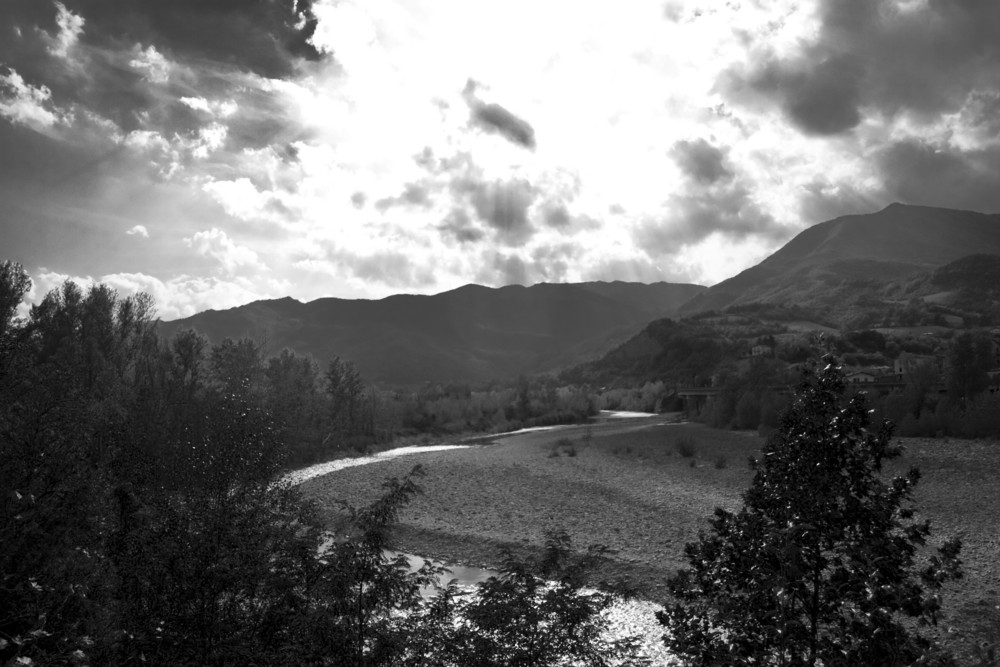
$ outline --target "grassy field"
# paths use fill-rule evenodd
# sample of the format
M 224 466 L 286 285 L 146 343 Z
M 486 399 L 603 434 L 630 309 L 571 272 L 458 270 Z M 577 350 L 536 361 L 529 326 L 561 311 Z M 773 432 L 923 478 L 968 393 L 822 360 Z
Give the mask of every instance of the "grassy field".
M 519 551 L 539 548 L 546 530 L 565 529 L 578 547 L 598 543 L 612 547 L 617 553 L 604 576 L 627 576 L 647 599 L 662 600 L 666 578 L 684 564 L 683 544 L 696 538 L 716 505 L 735 509 L 752 476 L 746 460 L 759 452 L 761 441 L 755 434 L 714 430 L 698 424 L 666 424 L 661 417 L 594 425 L 589 433 L 580 426 L 510 436 L 470 449 L 427 453 L 348 469 L 306 482 L 303 490 L 321 503 L 334 521 L 343 502 L 359 505 L 376 498 L 384 478 L 404 475 L 419 462 L 427 472 L 420 482 L 425 492 L 405 510 L 397 535 L 397 549 L 454 562 L 495 567 L 500 546 Z M 932 541 L 955 533 L 963 538 L 967 577 L 945 591 L 945 601 L 951 624 L 982 637 L 1000 628 L 989 626 L 999 615 L 1000 594 L 1000 442 L 905 439 L 906 454 L 888 468 L 891 475 L 916 464 L 924 474 L 916 493 L 916 505 L 932 523 Z

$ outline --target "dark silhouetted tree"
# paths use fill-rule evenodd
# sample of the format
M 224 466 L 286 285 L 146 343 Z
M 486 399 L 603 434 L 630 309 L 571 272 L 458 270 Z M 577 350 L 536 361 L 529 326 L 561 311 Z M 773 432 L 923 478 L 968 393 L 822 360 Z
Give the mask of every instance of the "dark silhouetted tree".
M 677 600 L 659 615 L 667 630 L 665 641 L 674 652 L 696 664 L 825 665 L 908 665 L 936 654 L 934 644 L 901 619 L 908 616 L 922 623 L 936 623 L 940 608 L 939 589 L 945 581 L 960 576 L 957 539 L 945 543 L 921 568 L 916 558 L 930 531 L 928 523 L 916 520 L 909 502 L 920 473 L 913 468 L 904 476 L 887 480 L 882 477 L 883 462 L 900 454 L 890 443 L 892 426 L 885 422 L 876 430 L 869 429 L 869 414 L 863 394 L 846 399 L 843 375 L 832 356 L 821 371 L 808 373 L 795 400 L 765 447 L 752 484 L 738 513 L 717 509 L 709 532 L 685 547 L 690 566 L 669 582 Z M 937 655 L 938 664 L 948 664 L 946 657 Z

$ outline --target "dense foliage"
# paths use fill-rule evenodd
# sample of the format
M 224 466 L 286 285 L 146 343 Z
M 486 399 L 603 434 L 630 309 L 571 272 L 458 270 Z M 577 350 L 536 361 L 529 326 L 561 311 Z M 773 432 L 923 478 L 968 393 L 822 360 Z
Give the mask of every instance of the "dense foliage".
M 677 601 L 662 613 L 668 647 L 696 664 L 829 665 L 913 665 L 919 658 L 935 664 L 949 664 L 947 656 L 936 652 L 932 642 L 902 619 L 915 619 L 921 624 L 936 622 L 940 606 L 939 589 L 947 580 L 960 576 L 957 539 L 944 543 L 922 568 L 916 560 L 930 532 L 929 523 L 917 520 L 910 502 L 919 474 L 914 468 L 904 476 L 887 480 L 881 475 L 883 462 L 900 454 L 890 443 L 892 428 L 887 422 L 872 431 L 863 394 L 846 399 L 843 375 L 832 356 L 821 371 L 808 373 L 792 406 L 767 444 L 742 508 L 736 513 L 717 508 L 709 532 L 685 547 L 690 566 L 670 582 Z
M 102 284 L 83 290 L 69 281 L 46 296 L 25 318 L 17 310 L 31 285 L 20 265 L 0 263 L 0 665 L 317 665 L 480 664 L 521 650 L 520 637 L 536 637 L 551 665 L 589 651 L 603 654 L 600 612 L 611 598 L 583 592 L 576 568 L 549 593 L 519 560 L 477 593 L 462 597 L 452 588 L 427 601 L 419 591 L 439 569 L 429 566 L 411 573 L 405 560 L 387 556 L 391 524 L 402 506 L 419 490 L 413 477 L 389 481 L 382 497 L 370 507 L 350 511 L 346 523 L 331 533 L 295 488 L 278 480 L 289 456 L 288 441 L 334 442 L 373 433 L 373 399 L 348 363 L 334 359 L 323 378 L 312 360 L 286 352 L 265 362 L 254 341 L 224 341 L 213 347 L 194 332 L 182 332 L 167 342 L 155 334 L 152 300 L 142 295 L 124 299 Z M 552 605 L 531 629 L 521 613 L 529 588 Z M 560 541 L 550 549 L 553 561 L 567 563 L 570 545 Z M 517 596 L 500 594 L 513 586 Z M 594 656 L 586 664 L 606 664 Z

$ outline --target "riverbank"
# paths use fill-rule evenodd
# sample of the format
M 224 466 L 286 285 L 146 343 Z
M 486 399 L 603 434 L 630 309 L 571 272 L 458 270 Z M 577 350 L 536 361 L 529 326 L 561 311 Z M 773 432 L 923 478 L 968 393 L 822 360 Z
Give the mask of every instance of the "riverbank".
M 342 501 L 358 505 L 374 500 L 385 477 L 404 475 L 418 462 L 427 472 L 419 482 L 425 491 L 404 510 L 396 537 L 397 549 L 455 563 L 496 568 L 501 547 L 523 552 L 541 548 L 546 530 L 565 529 L 578 547 L 600 542 L 617 550 L 601 578 L 628 578 L 645 600 L 662 601 L 665 597 L 665 580 L 685 563 L 682 546 L 695 539 L 716 506 L 735 509 L 752 476 L 746 458 L 758 454 L 761 441 L 754 434 L 714 430 L 698 424 L 669 424 L 661 418 L 647 417 L 583 426 L 562 427 L 557 431 L 536 431 L 495 438 L 496 444 L 449 451 L 427 452 L 348 469 L 305 482 L 302 489 L 334 518 Z M 916 494 L 916 505 L 932 523 L 932 543 L 954 534 L 963 537 L 966 578 L 943 591 L 948 623 L 973 636 L 989 636 L 990 615 L 1000 600 L 1000 523 L 1000 444 L 980 441 L 905 439 L 905 457 L 890 464 L 889 472 L 897 475 L 916 464 L 924 473 Z
M 398 549 L 451 562 L 496 568 L 502 548 L 521 553 L 542 548 L 547 530 L 567 530 L 575 545 L 604 544 L 617 551 L 601 575 L 610 579 L 627 578 L 650 599 L 660 598 L 666 578 L 680 567 L 683 544 L 704 527 L 704 520 L 716 505 L 735 507 L 749 478 L 745 457 L 759 447 L 757 439 L 738 433 L 716 431 L 697 425 L 670 425 L 664 418 L 646 416 L 581 426 L 562 427 L 557 431 L 529 431 L 494 438 L 499 445 L 420 454 L 356 468 L 306 482 L 302 488 L 333 516 L 343 502 L 363 504 L 375 499 L 385 477 L 402 477 L 418 462 L 427 474 L 418 482 L 424 491 L 402 513 L 396 535 Z M 687 458 L 678 451 L 678 443 L 693 441 L 694 454 Z

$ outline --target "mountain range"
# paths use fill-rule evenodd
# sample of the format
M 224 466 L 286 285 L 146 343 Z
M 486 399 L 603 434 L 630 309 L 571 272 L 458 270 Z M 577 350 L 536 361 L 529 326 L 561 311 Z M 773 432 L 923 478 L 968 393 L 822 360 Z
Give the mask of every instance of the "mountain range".
M 183 329 L 195 329 L 214 342 L 248 335 L 262 341 L 268 354 L 287 348 L 314 356 L 321 364 L 336 355 L 355 363 L 366 380 L 386 386 L 410 386 L 425 382 L 483 383 L 528 374 L 558 370 L 597 356 L 625 340 L 648 321 L 675 315 L 678 307 L 705 288 L 697 285 L 664 283 L 593 282 L 570 284 L 544 284 L 491 288 L 472 284 L 435 295 L 395 295 L 379 300 L 318 299 L 304 304 L 290 298 L 259 301 L 228 310 L 202 312 L 188 318 L 158 324 L 161 334 L 169 336 Z
M 611 366 L 624 349 L 657 355 L 654 331 L 677 333 L 663 318 L 703 318 L 713 312 L 767 310 L 786 320 L 805 320 L 841 330 L 891 325 L 893 318 L 929 318 L 954 325 L 989 323 L 1000 314 L 1000 232 L 1000 215 L 910 205 L 894 204 L 873 214 L 845 216 L 810 226 L 762 262 L 710 288 L 690 284 L 597 282 L 489 288 L 473 284 L 432 296 L 396 295 L 379 300 L 319 299 L 305 304 L 288 298 L 253 303 L 223 311 L 207 311 L 188 318 L 159 324 L 164 335 L 192 327 L 214 341 L 248 335 L 261 339 L 270 353 L 286 347 L 315 356 L 321 363 L 335 355 L 353 361 L 368 381 L 386 385 L 405 386 L 428 382 L 482 383 L 527 374 L 559 371 L 608 356 Z

